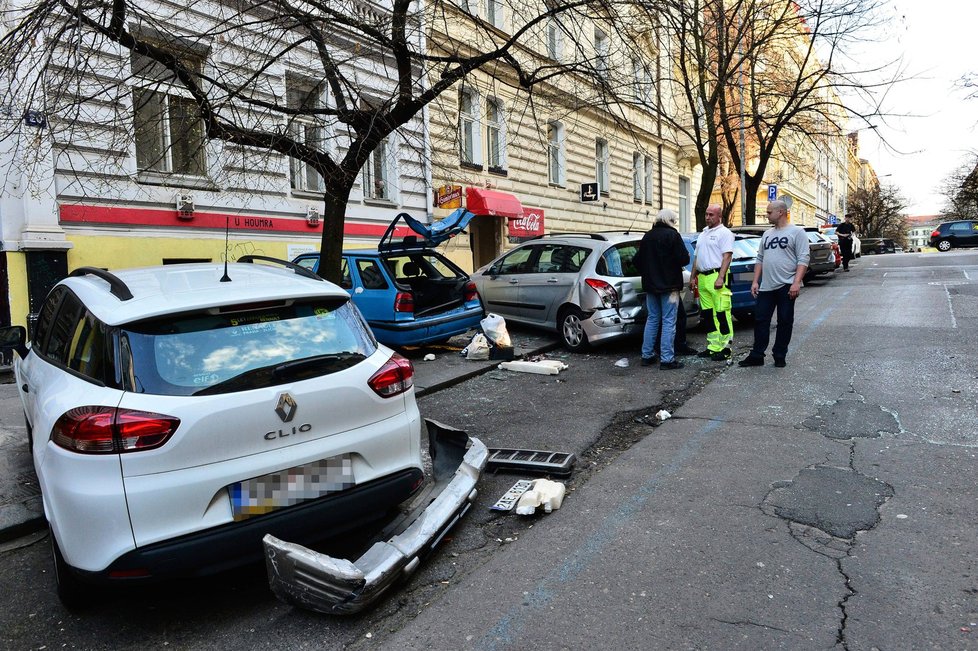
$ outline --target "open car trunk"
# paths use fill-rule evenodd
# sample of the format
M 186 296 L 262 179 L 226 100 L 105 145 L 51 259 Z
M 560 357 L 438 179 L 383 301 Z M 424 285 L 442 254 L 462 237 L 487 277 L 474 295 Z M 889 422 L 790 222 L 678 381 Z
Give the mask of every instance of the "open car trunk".
M 417 249 L 398 252 L 384 257 L 384 262 L 399 289 L 412 292 L 414 302 L 414 311 L 416 316 L 432 315 L 456 309 L 464 304 L 466 287 L 469 281 L 468 275 L 441 254 L 429 249 Z

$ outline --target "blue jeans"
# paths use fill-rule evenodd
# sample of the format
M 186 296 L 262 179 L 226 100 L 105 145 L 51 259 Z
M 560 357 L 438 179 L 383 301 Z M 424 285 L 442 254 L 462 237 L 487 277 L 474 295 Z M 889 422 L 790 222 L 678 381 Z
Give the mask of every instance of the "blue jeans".
M 680 295 L 678 291 L 664 293 L 647 293 L 646 302 L 648 315 L 645 327 L 641 354 L 644 359 L 654 357 L 657 341 L 661 352 L 661 361 L 666 363 L 674 361 L 675 355 L 674 349 L 677 314 Z
M 758 358 L 763 358 L 770 339 L 770 329 L 773 313 L 777 310 L 777 330 L 771 355 L 776 359 L 784 359 L 787 354 L 793 327 L 795 300 L 789 297 L 790 285 L 785 285 L 775 290 L 758 292 L 755 311 L 754 343 L 749 357 Z

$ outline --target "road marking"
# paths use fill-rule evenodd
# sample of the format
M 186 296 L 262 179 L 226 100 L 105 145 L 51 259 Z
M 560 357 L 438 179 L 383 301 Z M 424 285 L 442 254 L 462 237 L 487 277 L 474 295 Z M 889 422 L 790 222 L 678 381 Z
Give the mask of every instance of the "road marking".
M 952 329 L 957 329 L 956 319 L 953 308 L 953 304 L 949 290 L 947 285 L 945 283 L 944 288 L 948 303 L 952 324 Z

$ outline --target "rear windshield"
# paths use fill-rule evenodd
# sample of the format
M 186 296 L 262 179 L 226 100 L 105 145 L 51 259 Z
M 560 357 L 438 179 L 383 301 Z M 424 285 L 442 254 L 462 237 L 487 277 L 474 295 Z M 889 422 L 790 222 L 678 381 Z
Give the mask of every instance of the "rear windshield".
M 636 277 L 640 275 L 639 271 L 634 263 L 634 259 L 639 247 L 639 241 L 618 244 L 606 250 L 597 263 L 596 272 L 600 275 L 616 277 Z
M 126 325 L 119 334 L 125 387 L 135 392 L 162 395 L 200 395 L 247 390 L 334 373 L 354 365 L 371 355 L 377 348 L 376 342 L 359 313 L 345 297 L 299 301 L 267 306 L 251 306 L 247 309 L 223 308 Z

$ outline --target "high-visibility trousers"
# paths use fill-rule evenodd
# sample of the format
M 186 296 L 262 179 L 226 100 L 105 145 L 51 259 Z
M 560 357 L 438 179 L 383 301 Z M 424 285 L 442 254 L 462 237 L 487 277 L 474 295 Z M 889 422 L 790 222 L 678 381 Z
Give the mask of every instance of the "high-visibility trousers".
M 715 282 L 719 272 L 715 270 L 709 274 L 702 273 L 698 274 L 699 297 L 702 316 L 712 328 L 707 335 L 707 349 L 712 352 L 719 352 L 730 347 L 733 337 L 733 331 L 731 311 L 732 303 L 732 293 L 729 287 L 729 277 L 720 290 L 715 289 Z

